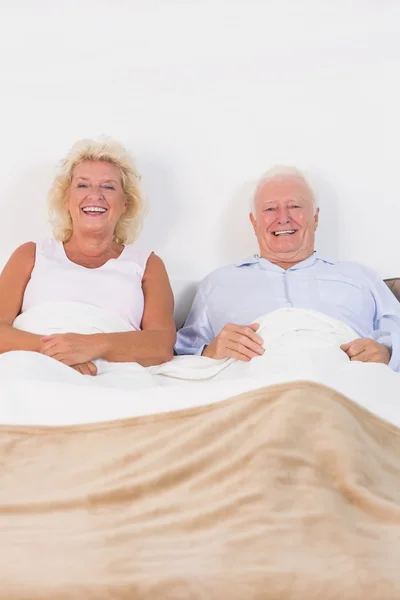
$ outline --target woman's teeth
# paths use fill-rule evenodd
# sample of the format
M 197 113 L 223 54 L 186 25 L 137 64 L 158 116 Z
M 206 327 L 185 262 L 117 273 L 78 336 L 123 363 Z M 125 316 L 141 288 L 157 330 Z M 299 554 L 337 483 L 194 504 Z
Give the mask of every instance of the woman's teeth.
M 106 212 L 107 209 L 102 207 L 97 207 L 94 206 L 90 207 L 86 207 L 82 208 L 83 212 L 88 213 L 102 213 Z

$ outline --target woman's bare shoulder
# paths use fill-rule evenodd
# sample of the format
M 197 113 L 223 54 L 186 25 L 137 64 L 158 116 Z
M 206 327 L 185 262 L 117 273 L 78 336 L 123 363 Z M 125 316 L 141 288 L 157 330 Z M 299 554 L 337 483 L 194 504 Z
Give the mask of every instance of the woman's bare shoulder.
M 32 241 L 28 241 L 17 247 L 14 251 L 12 255 L 13 256 L 17 256 L 22 258 L 26 258 L 35 257 L 36 249 L 36 243 Z
M 29 241 L 17 247 L 11 255 L 9 259 L 4 268 L 4 271 L 13 271 L 21 268 L 25 271 L 31 271 L 35 263 L 36 247 L 36 242 Z

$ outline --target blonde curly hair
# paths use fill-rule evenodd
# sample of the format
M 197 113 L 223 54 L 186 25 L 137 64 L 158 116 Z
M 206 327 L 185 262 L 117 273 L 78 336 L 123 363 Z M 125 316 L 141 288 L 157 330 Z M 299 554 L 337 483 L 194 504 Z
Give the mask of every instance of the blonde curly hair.
M 59 241 L 66 242 L 71 238 L 73 227 L 71 217 L 66 205 L 66 196 L 72 181 L 73 169 L 84 161 L 107 161 L 118 167 L 120 171 L 127 209 L 118 221 L 114 233 L 114 240 L 119 244 L 129 244 L 136 240 L 141 230 L 145 205 L 141 190 L 140 183 L 141 178 L 137 170 L 133 159 L 129 153 L 119 142 L 107 137 L 103 137 L 98 140 L 92 139 L 82 139 L 75 143 L 66 156 L 60 163 L 58 172 L 48 193 L 48 199 L 49 215 L 53 230 L 54 237 Z

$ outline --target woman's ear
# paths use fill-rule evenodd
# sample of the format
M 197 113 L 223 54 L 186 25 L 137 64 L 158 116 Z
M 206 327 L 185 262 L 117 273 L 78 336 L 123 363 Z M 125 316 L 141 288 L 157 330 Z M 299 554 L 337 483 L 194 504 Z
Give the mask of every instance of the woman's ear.
M 69 203 L 70 197 L 70 186 L 69 186 L 66 191 L 64 197 L 64 204 L 66 209 L 70 214 L 70 205 L 69 207 L 70 201 Z

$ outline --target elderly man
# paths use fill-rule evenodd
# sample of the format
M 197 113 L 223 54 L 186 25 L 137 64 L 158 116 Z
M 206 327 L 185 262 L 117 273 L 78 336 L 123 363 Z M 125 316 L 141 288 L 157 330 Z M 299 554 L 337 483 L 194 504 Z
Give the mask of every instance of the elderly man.
M 263 353 L 262 340 L 256 333 L 258 326 L 254 321 L 262 315 L 283 307 L 291 307 L 314 310 L 346 323 L 360 336 L 341 348 L 354 361 L 387 363 L 393 370 L 400 371 L 400 305 L 386 285 L 372 270 L 359 264 L 347 262 L 335 262 L 322 257 L 314 250 L 315 232 L 318 225 L 319 212 L 313 192 L 301 172 L 294 168 L 278 167 L 267 172 L 259 181 L 253 198 L 250 218 L 259 244 L 259 254 L 243 262 L 218 269 L 206 277 L 200 286 L 185 324 L 179 332 L 175 349 L 178 354 L 198 354 L 217 359 L 229 357 L 245 361 Z

